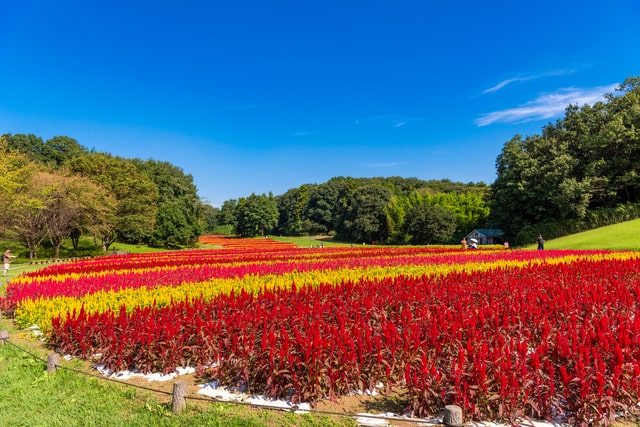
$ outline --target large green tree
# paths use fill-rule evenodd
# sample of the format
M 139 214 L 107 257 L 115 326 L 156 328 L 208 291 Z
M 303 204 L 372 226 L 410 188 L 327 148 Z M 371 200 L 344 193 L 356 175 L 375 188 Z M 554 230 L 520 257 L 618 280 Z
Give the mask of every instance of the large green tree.
M 620 203 L 640 201 L 640 80 L 636 78 L 628 78 L 619 88 L 616 94 L 608 94 L 606 103 L 599 103 L 591 109 L 585 108 L 581 111 L 581 115 L 586 116 L 591 124 L 599 120 L 598 126 L 592 126 L 591 137 L 582 142 L 585 149 L 584 162 L 587 166 L 588 172 L 601 187 L 596 189 L 600 194 L 599 200 L 603 206 L 614 206 Z
M 234 199 L 231 199 L 224 201 L 220 208 L 217 212 L 216 221 L 216 228 L 217 232 L 224 234 L 233 234 L 237 228 L 238 220 L 237 221 L 238 200 Z
M 61 166 L 72 159 L 89 153 L 89 151 L 83 146 L 78 143 L 78 141 L 72 138 L 64 136 L 56 136 L 46 141 L 44 146 L 48 147 L 47 152 L 50 157 L 49 161 L 46 163 L 52 163 L 56 166 Z
M 58 180 L 56 175 L 42 171 L 36 171 L 28 180 L 25 187 L 26 191 L 23 200 L 13 220 L 13 228 L 19 239 L 29 249 L 29 259 L 32 261 L 37 258 L 37 249 L 48 236 L 50 236 L 49 224 L 53 215 L 59 215 L 56 204 L 57 194 Z
M 342 181 L 336 179 L 332 179 L 325 183 L 310 187 L 309 195 L 309 199 L 304 211 L 304 218 L 310 222 L 309 229 L 310 234 L 325 235 L 334 230 L 335 230 L 337 219 L 339 215 L 339 211 L 345 207 L 339 203 L 339 198 L 343 188 Z
M 2 151 L 2 155 L 0 155 L 0 235 L 4 235 L 16 225 L 16 221 L 28 206 L 33 205 L 34 201 L 30 189 L 30 185 L 31 178 L 38 172 L 38 167 L 36 163 L 32 161 L 24 154 L 16 150 L 11 150 L 7 148 L 8 141 L 6 136 L 0 136 L 0 151 Z
M 105 251 L 117 239 L 127 243 L 140 243 L 149 241 L 153 232 L 157 211 L 158 188 L 145 173 L 141 172 L 131 160 L 121 158 L 102 153 L 90 153 L 73 159 L 69 163 L 69 167 L 72 172 L 85 176 L 108 190 L 114 197 L 116 201 L 116 211 L 111 223 L 105 223 L 100 237 Z
M 638 78 L 630 78 L 625 81 L 614 94 L 605 94 L 605 101 L 583 106 L 572 105 L 567 107 L 564 118 L 544 127 L 541 135 L 533 135 L 523 138 L 517 135 L 505 144 L 496 162 L 497 178 L 492 187 L 492 197 L 490 221 L 505 231 L 506 237 L 519 243 L 531 241 L 538 232 L 546 231 L 555 235 L 580 228 L 588 213 L 593 216 L 594 210 L 605 208 L 611 209 L 621 204 L 640 202 L 640 87 Z
M 304 219 L 304 210 L 309 201 L 309 186 L 303 185 L 298 188 L 289 190 L 284 195 L 276 197 L 279 214 L 279 219 L 278 230 L 281 234 L 290 235 L 301 235 L 309 233 L 311 226 L 310 221 Z
M 550 220 L 560 221 L 584 218 L 590 199 L 590 180 L 586 178 L 578 180 L 573 171 L 579 161 L 570 155 L 567 142 L 538 136 L 531 136 L 524 139 L 518 135 L 506 144 L 496 163 L 498 176 L 493 186 L 493 195 L 491 209 L 493 219 L 509 238 L 516 238 L 523 229 L 530 230 L 529 235 L 538 232 L 530 228 Z M 533 235 L 521 238 L 532 239 Z
M 51 147 L 46 145 L 40 137 L 32 134 L 14 134 L 16 135 L 6 134 L 1 137 L 5 140 L 4 151 L 17 151 L 25 155 L 30 159 L 45 164 L 51 162 L 52 157 Z
M 248 197 L 238 199 L 236 211 L 236 233 L 244 237 L 250 237 L 259 235 L 264 236 L 273 230 L 278 224 L 279 213 L 276 200 L 272 194 L 266 195 L 265 194 L 259 195 L 253 193 Z
M 388 242 L 396 244 L 402 244 L 407 243 L 408 239 L 406 234 L 402 228 L 405 220 L 406 211 L 411 208 L 411 202 L 410 197 L 403 195 L 395 195 L 394 193 L 391 197 L 386 209 L 387 215 L 386 221 L 389 233 Z
M 428 202 L 435 206 L 441 207 L 452 213 L 455 217 L 456 228 L 455 231 L 456 238 L 462 237 L 475 228 L 485 228 L 488 224 L 488 218 L 490 211 L 488 197 L 488 186 L 485 192 L 475 191 L 453 193 L 437 193 L 430 197 Z
M 403 226 L 404 231 L 409 237 L 409 242 L 413 244 L 437 244 L 448 243 L 453 236 L 456 229 L 456 217 L 451 211 L 439 206 L 434 206 L 428 203 L 424 203 L 411 208 L 406 212 L 405 219 Z
M 76 231 L 96 229 L 103 220 L 98 219 L 96 213 L 108 215 L 109 204 L 105 202 L 109 197 L 104 189 L 86 178 L 77 176 L 68 176 L 57 173 L 40 172 L 37 183 L 38 193 L 44 208 L 40 213 L 44 224 L 47 237 L 54 249 L 53 258 L 60 258 L 60 249 L 65 239 L 72 236 Z M 74 241 L 74 248 L 77 249 L 77 241 Z M 101 200 L 101 204 L 95 203 Z
M 204 234 L 214 234 L 218 223 L 218 218 L 219 210 L 210 204 L 206 203 L 203 203 L 202 208 L 202 214 L 201 219 L 202 225 L 201 227 Z
M 391 189 L 377 185 L 364 185 L 354 191 L 350 198 L 341 223 L 337 231 L 339 238 L 347 241 L 368 243 L 375 242 L 384 242 L 389 236 L 389 230 L 387 222 L 387 206 L 392 196 Z
M 54 167 L 62 166 L 66 162 L 71 159 L 88 153 L 89 151 L 72 138 L 64 136 L 57 136 L 50 139 L 45 142 L 41 138 L 31 134 L 6 134 L 2 136 L 6 140 L 5 150 L 11 150 L 18 151 L 24 154 L 34 161 Z
M 197 189 L 190 174 L 185 174 L 182 169 L 168 162 L 152 160 L 143 161 L 135 158 L 133 161 L 140 171 L 150 178 L 158 189 L 157 210 L 154 226 L 149 243 L 155 246 L 171 248 L 183 245 L 194 245 L 201 233 L 201 227 L 202 203 L 197 194 Z

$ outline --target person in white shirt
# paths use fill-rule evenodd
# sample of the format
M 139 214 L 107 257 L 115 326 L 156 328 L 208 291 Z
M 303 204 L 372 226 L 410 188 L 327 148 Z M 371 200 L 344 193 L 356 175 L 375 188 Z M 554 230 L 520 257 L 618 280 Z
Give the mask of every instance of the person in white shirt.
M 6 248 L 6 249 L 2 254 L 2 262 L 4 266 L 4 276 L 6 277 L 8 273 L 9 268 L 13 258 L 14 258 L 18 257 L 14 255 L 11 252 L 10 248 Z

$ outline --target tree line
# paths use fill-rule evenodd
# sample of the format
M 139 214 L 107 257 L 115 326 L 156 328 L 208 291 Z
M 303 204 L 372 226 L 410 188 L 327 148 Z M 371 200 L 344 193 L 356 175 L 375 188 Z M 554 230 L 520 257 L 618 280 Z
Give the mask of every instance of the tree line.
M 263 235 L 268 233 L 286 235 L 333 235 L 336 240 L 357 243 L 423 244 L 448 243 L 458 240 L 474 228 L 486 226 L 489 213 L 489 186 L 483 183 L 458 183 L 446 179 L 425 181 L 414 178 L 390 177 L 365 178 L 335 177 L 322 184 L 305 184 L 277 196 L 261 194 L 225 201 L 220 209 L 209 210 L 206 214 L 208 226 L 214 231 L 249 236 Z
M 170 163 L 152 160 L 128 159 L 89 150 L 72 138 L 61 136 L 44 141 L 33 134 L 5 134 L 0 137 L 0 199 L 1 235 L 6 238 L 15 238 L 29 249 L 30 259 L 34 259 L 38 248 L 44 243 L 52 245 L 56 259 L 63 241 L 69 237 L 76 251 L 81 234 L 92 235 L 105 252 L 114 241 L 170 248 L 195 244 L 202 231 L 202 204 L 191 176 Z

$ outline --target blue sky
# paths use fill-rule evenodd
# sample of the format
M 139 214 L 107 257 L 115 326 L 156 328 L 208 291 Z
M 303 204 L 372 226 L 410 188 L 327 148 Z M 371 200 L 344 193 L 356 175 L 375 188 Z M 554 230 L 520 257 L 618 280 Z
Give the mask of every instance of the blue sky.
M 495 161 L 505 142 L 515 135 L 539 134 L 543 126 L 561 117 L 567 104 L 595 103 L 628 77 L 640 75 L 640 3 L 636 0 L 532 1 L 333 1 L 214 1 L 115 0 L 107 2 L 29 0 L 4 2 L 0 7 L 3 24 L 0 39 L 0 134 L 32 133 L 45 139 L 62 135 L 72 137 L 84 146 L 119 156 L 168 161 L 192 175 L 201 197 L 216 206 L 229 199 L 270 192 L 277 196 L 301 185 L 325 182 L 333 176 L 373 177 L 396 176 L 492 183 L 495 178 Z

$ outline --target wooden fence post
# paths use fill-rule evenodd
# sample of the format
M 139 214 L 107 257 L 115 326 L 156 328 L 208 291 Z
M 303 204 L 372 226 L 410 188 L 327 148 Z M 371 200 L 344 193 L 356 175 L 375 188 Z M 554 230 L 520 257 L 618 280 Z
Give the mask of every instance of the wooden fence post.
M 443 423 L 447 426 L 454 427 L 458 427 L 463 425 L 463 419 L 462 408 L 456 405 L 445 405 L 445 411 L 443 419 Z
M 186 407 L 186 402 L 185 398 L 187 394 L 187 383 L 184 381 L 176 381 L 173 388 L 172 409 L 173 413 L 179 413 Z
M 47 357 L 47 373 L 50 374 L 56 373 L 55 372 L 59 363 L 59 354 L 55 353 L 49 353 Z
M 6 342 L 9 338 L 9 332 L 5 330 L 1 330 L 0 333 L 0 344 L 2 345 L 6 344 Z

